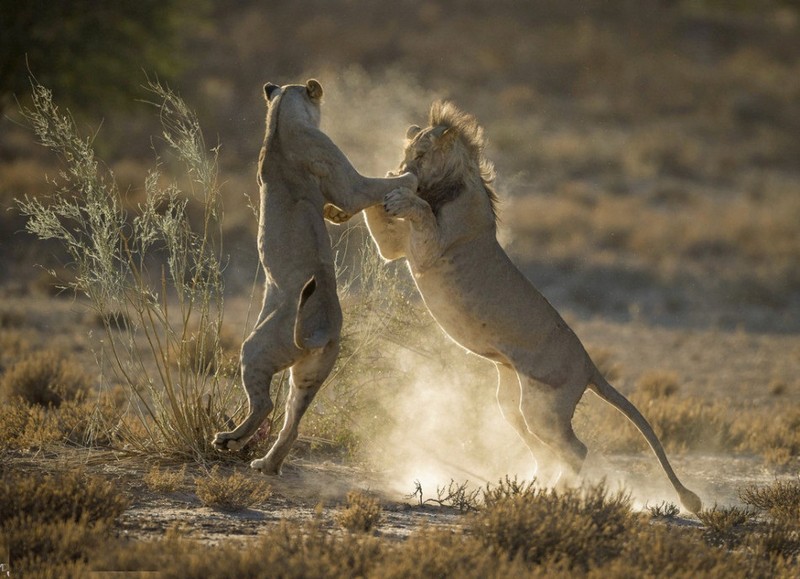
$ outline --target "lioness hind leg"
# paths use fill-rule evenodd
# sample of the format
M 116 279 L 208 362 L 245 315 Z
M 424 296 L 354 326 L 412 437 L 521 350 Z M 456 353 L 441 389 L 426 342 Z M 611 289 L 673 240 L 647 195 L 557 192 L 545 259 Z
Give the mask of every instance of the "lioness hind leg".
M 279 332 L 279 323 L 273 319 L 258 325 L 243 344 L 241 354 L 242 380 L 248 399 L 248 413 L 244 421 L 231 432 L 217 432 L 212 445 L 221 450 L 239 450 L 249 441 L 272 410 L 274 406 L 270 397 L 270 384 L 274 374 L 291 365 L 293 355 L 297 355 L 290 338 L 282 338 Z M 289 345 L 281 345 L 282 341 L 288 341 Z
M 269 451 L 263 458 L 252 461 L 250 466 L 267 474 L 280 474 L 281 467 L 298 435 L 298 429 L 300 420 L 312 402 L 316 394 L 333 367 L 339 350 L 339 341 L 332 341 L 324 349 L 312 353 L 297 362 L 291 369 L 291 383 L 290 392 L 287 400 L 284 424 L 275 442 Z
M 568 385 L 551 386 L 524 375 L 520 375 L 520 381 L 522 385 L 520 409 L 529 430 L 551 450 L 563 464 L 566 482 L 571 483 L 577 479 L 587 453 L 587 448 L 575 435 L 571 423 L 575 408 L 585 385 L 579 389 Z

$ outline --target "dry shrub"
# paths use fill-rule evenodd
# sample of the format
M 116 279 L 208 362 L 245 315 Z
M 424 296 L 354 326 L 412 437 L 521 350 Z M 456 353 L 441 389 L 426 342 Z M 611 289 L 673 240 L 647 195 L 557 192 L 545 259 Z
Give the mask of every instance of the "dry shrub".
M 776 481 L 767 487 L 750 486 L 743 488 L 739 494 L 742 501 L 749 505 L 766 512 L 775 519 L 792 520 L 796 521 L 800 520 L 800 481 L 795 480 L 791 481 Z
M 617 555 L 623 548 L 626 529 L 633 523 L 629 497 L 621 492 L 609 497 L 603 483 L 581 489 L 572 489 L 560 492 L 530 486 L 518 494 L 495 500 L 484 510 L 473 516 L 469 528 L 486 548 L 493 549 L 510 559 L 518 557 L 527 563 L 536 565 L 546 562 L 562 562 L 572 568 L 585 570 Z
M 782 519 L 769 523 L 757 532 L 748 536 L 745 542 L 746 546 L 759 556 L 765 559 L 783 561 L 794 564 L 794 569 L 789 570 L 790 576 L 797 577 L 798 570 L 797 565 L 800 560 L 800 525 L 796 518 L 792 520 Z
M 91 567 L 96 571 L 133 572 L 149 571 L 157 572 L 159 577 L 187 579 L 217 577 L 279 577 L 287 579 L 368 577 L 380 575 L 373 572 L 382 559 L 382 544 L 373 537 L 358 535 L 333 536 L 314 523 L 299 525 L 283 521 L 279 525 L 268 530 L 260 539 L 244 548 L 239 544 L 222 544 L 213 549 L 198 548 L 196 543 L 173 532 L 168 533 L 164 540 L 156 542 L 121 542 L 114 548 L 98 553 L 91 563 Z
M 442 577 L 475 578 L 538 577 L 556 576 L 530 567 L 520 558 L 511 559 L 499 556 L 497 552 L 486 548 L 477 537 L 460 532 L 447 529 L 423 529 L 411 535 L 405 542 L 391 547 L 386 554 L 383 562 L 372 576 L 395 579 Z M 543 571 L 553 571 L 544 567 Z
M 680 514 L 680 508 L 675 504 L 662 501 L 660 504 L 648 507 L 651 517 L 655 519 L 673 519 Z
M 181 358 L 181 363 L 195 373 L 200 374 L 213 375 L 218 374 L 229 377 L 234 377 L 238 375 L 240 369 L 239 352 L 238 348 L 240 340 L 236 338 L 233 332 L 229 331 L 223 325 L 218 333 L 211 326 L 191 334 L 187 342 L 180 347 L 179 354 Z
M 751 451 L 761 453 L 768 463 L 780 466 L 786 466 L 800 455 L 800 409 L 791 405 L 785 405 L 780 410 L 767 413 L 753 414 L 749 416 L 740 416 L 738 422 L 739 431 L 744 441 L 742 446 Z
M 636 383 L 636 390 L 640 395 L 651 399 L 656 398 L 665 398 L 674 395 L 679 389 L 679 382 L 677 374 L 673 372 L 657 371 L 648 371 L 643 374 Z
M 206 477 L 199 477 L 195 479 L 197 496 L 204 505 L 223 510 L 236 511 L 260 505 L 266 502 L 271 495 L 271 487 L 257 474 L 246 475 L 237 470 L 229 475 L 220 474 L 219 465 L 214 465 Z
M 109 525 L 127 508 L 128 503 L 111 482 L 79 471 L 70 471 L 65 473 L 41 475 L 30 475 L 8 472 L 0 480 L 0 529 L 10 556 L 10 566 L 13 574 L 28 576 L 34 572 L 52 576 L 69 576 L 94 548 L 101 546 Z
M 707 545 L 701 538 L 700 531 L 689 529 L 679 533 L 673 526 L 659 525 L 637 525 L 627 533 L 622 550 L 619 555 L 601 566 L 592 569 L 586 576 L 595 579 L 642 577 L 665 577 L 691 579 L 697 577 L 791 577 L 778 571 L 784 567 L 779 563 Z
M 0 415 L 0 448 L 19 449 L 42 448 L 52 444 L 68 444 L 89 447 L 110 445 L 114 440 L 114 430 L 120 419 L 120 410 L 110 396 L 102 395 L 94 399 L 84 400 L 82 395 L 75 400 L 65 401 L 57 408 L 30 405 L 20 398 L 15 398 L 4 404 L 3 411 Z
M 347 507 L 339 511 L 335 517 L 336 522 L 343 528 L 351 532 L 358 533 L 368 533 L 374 530 L 380 522 L 382 510 L 378 499 L 363 493 L 355 491 L 350 491 L 347 496 Z
M 744 527 L 754 519 L 755 513 L 748 509 L 743 509 L 735 506 L 721 507 L 715 504 L 711 509 L 707 509 L 698 513 L 698 517 L 705 526 L 706 530 L 707 540 L 713 544 L 717 544 L 729 547 L 734 547 L 742 541 Z
M 162 493 L 170 493 L 176 491 L 182 484 L 185 478 L 186 465 L 179 470 L 175 470 L 161 469 L 157 466 L 153 466 L 149 472 L 142 478 L 148 488 L 152 491 Z
M 31 354 L 10 367 L 0 380 L 0 393 L 7 399 L 20 397 L 32 404 L 38 404 L 42 406 L 58 406 L 65 400 L 75 399 L 80 391 L 86 391 L 91 381 L 80 365 L 52 351 L 42 351 Z

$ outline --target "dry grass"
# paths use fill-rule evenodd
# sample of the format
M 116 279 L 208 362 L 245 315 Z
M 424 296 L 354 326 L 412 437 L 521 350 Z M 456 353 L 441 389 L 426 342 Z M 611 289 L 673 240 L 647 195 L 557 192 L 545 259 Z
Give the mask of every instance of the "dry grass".
M 13 449 L 42 449 L 66 444 L 85 447 L 106 446 L 118 443 L 115 432 L 123 413 L 111 397 L 104 395 L 89 399 L 80 398 L 64 402 L 57 408 L 47 408 L 36 405 L 31 405 L 18 398 L 3 404 L 3 411 L 0 415 L 0 448 Z
M 4 476 L 0 488 L 0 504 L 14 511 L 14 521 L 28 521 L 27 528 L 0 515 L 0 525 L 14 552 L 23 554 L 11 559 L 11 572 L 76 574 L 90 571 L 155 572 L 164 577 L 205 577 L 258 576 L 268 568 L 270 575 L 285 577 L 509 577 L 629 577 L 633 576 L 710 577 L 747 576 L 789 578 L 797 575 L 798 538 L 796 521 L 756 520 L 744 510 L 714 508 L 702 514 L 706 529 L 649 523 L 648 518 L 634 515 L 624 494 L 608 495 L 603 485 L 562 493 L 544 490 L 525 482 L 508 479 L 486 489 L 482 510 L 464 516 L 460 527 L 420 529 L 403 541 L 392 541 L 361 532 L 336 533 L 325 529 L 319 520 L 297 525 L 285 521 L 265 531 L 261 537 L 245 544 L 224 542 L 210 551 L 174 529 L 158 542 L 108 538 L 108 526 L 125 506 L 109 483 L 80 474 L 70 473 L 53 477 Z M 349 509 L 359 510 L 357 530 L 364 531 L 363 512 L 378 513 L 377 501 L 351 492 Z M 786 490 L 751 489 L 759 496 L 770 496 L 763 505 L 782 500 Z M 11 507 L 11 497 L 22 499 Z
M 0 479 L 0 535 L 9 555 L 8 563 L 13 575 L 32 576 L 71 576 L 76 567 L 93 552 L 104 547 L 109 525 L 124 511 L 129 502 L 108 481 L 77 471 L 41 476 L 6 472 Z
M 162 493 L 170 493 L 179 489 L 182 485 L 185 479 L 186 466 L 184 465 L 179 469 L 166 467 L 162 469 L 155 465 L 144 475 L 143 480 L 148 489 L 155 492 Z
M 9 368 L 0 379 L 0 395 L 9 400 L 18 396 L 29 403 L 44 406 L 58 406 L 65 400 L 72 400 L 92 388 L 91 380 L 80 365 L 53 350 L 48 350 L 33 353 L 19 361 Z
M 765 511 L 773 518 L 796 522 L 800 520 L 800 481 L 777 481 L 766 487 L 750 486 L 743 488 L 740 492 L 740 498 L 747 504 L 760 510 Z
M 195 478 L 195 488 L 198 497 L 204 505 L 211 507 L 229 511 L 236 511 L 258 506 L 263 506 L 268 500 L 272 493 L 270 485 L 266 483 L 264 479 L 257 474 L 251 473 L 245 474 L 235 469 L 230 475 L 222 474 L 219 465 L 214 465 L 208 475 Z
M 339 511 L 335 516 L 336 522 L 344 529 L 353 533 L 369 533 L 375 530 L 380 522 L 382 510 L 378 499 L 361 492 L 353 491 L 347 494 L 347 506 Z

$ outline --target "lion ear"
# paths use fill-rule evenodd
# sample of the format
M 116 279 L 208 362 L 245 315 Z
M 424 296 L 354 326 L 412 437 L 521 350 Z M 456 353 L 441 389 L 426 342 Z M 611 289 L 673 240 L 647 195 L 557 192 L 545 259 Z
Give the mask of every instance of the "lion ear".
M 411 125 L 408 129 L 406 134 L 406 138 L 410 140 L 414 138 L 422 129 L 417 125 Z
M 264 89 L 265 99 L 269 102 L 280 88 L 279 86 L 269 82 L 264 85 Z
M 306 86 L 308 96 L 313 100 L 318 100 L 322 98 L 323 94 L 323 90 L 321 84 L 317 80 L 313 79 L 308 79 Z

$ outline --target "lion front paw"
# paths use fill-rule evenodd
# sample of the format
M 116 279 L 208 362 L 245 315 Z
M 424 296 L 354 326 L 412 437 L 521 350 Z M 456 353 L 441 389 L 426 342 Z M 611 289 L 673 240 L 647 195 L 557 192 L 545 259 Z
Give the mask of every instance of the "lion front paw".
M 398 188 L 386 194 L 383 205 L 384 209 L 391 217 L 400 218 L 408 218 L 414 215 L 419 209 L 419 202 L 422 200 L 416 196 L 412 191 L 406 188 Z
M 247 441 L 245 440 L 236 438 L 232 432 L 221 432 L 216 434 L 212 444 L 216 449 L 220 450 L 237 451 L 244 447 Z

